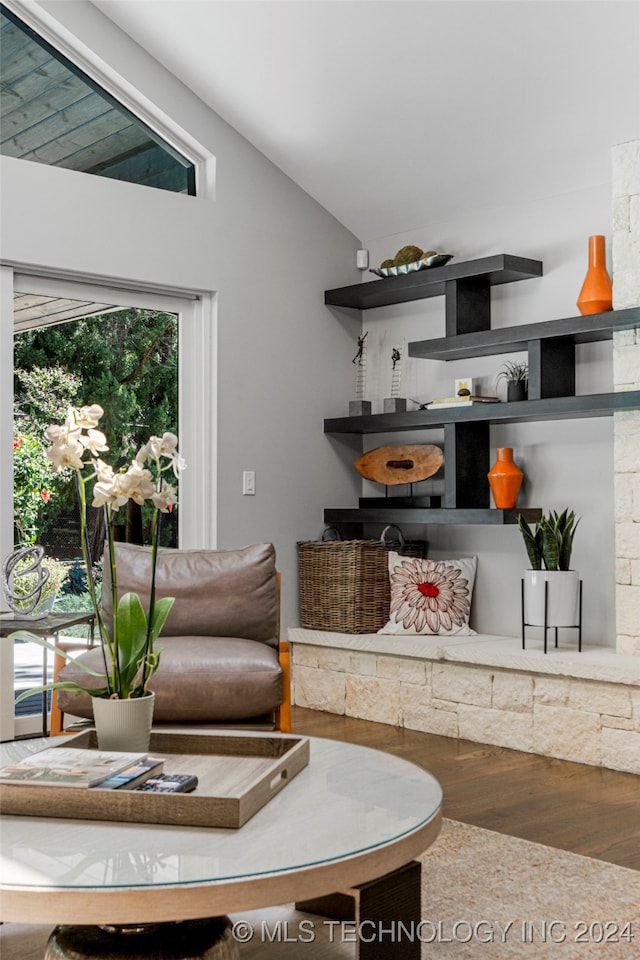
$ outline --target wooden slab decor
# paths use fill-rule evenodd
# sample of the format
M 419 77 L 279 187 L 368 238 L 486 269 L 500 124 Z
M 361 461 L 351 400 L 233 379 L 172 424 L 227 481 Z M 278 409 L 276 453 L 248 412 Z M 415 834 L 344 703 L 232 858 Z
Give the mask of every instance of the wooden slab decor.
M 233 732 L 152 732 L 149 754 L 165 758 L 164 773 L 194 773 L 198 778 L 198 787 L 190 794 L 173 794 L 102 789 L 98 786 L 85 789 L 27 784 L 0 783 L 0 805 L 2 813 L 44 817 L 135 822 L 180 825 L 239 828 L 298 774 L 309 762 L 309 738 L 275 734 L 237 734 Z M 88 730 L 59 745 L 66 747 L 97 749 L 95 730 Z
M 399 445 L 379 447 L 364 454 L 355 461 L 354 466 L 363 478 L 388 485 L 394 485 L 418 482 L 434 475 L 441 467 L 444 457 L 441 447 L 431 444 L 418 444 L 416 445 Z

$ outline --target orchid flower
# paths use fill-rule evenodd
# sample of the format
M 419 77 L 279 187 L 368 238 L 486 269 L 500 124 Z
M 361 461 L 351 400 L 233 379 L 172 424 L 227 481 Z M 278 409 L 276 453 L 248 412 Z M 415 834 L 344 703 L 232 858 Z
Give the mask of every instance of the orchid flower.
M 174 601 L 172 597 L 156 600 L 155 587 L 160 515 L 171 511 L 177 502 L 176 488 L 163 482 L 163 473 L 171 468 L 177 478 L 186 465 L 178 453 L 178 437 L 170 432 L 150 438 L 125 470 L 117 472 L 99 456 L 109 449 L 105 435 L 97 427 L 104 411 L 97 403 L 77 408 L 69 407 L 64 423 L 49 425 L 45 433 L 51 444 L 46 453 L 55 473 L 67 468 L 74 470 L 80 508 L 80 535 L 89 591 L 96 613 L 104 660 L 104 687 L 88 687 L 72 684 L 72 688 L 100 697 L 130 698 L 145 695 L 151 674 L 158 668 L 160 652 L 154 650 L 154 642 L 160 634 Z M 149 609 L 145 613 L 138 595 L 131 593 L 118 597 L 113 528 L 114 513 L 131 500 L 142 506 L 148 500 L 153 509 L 151 544 L 151 580 Z M 92 506 L 104 508 L 107 522 L 107 551 L 104 561 L 109 563 L 112 588 L 113 623 L 107 628 L 98 602 L 88 537 L 86 486 L 94 479 Z M 67 656 L 47 640 L 28 634 L 30 639 L 62 655 Z M 47 684 L 38 691 L 71 686 L 67 684 Z M 35 691 L 26 691 L 19 699 Z M 98 676 L 94 671 L 84 667 L 88 672 Z

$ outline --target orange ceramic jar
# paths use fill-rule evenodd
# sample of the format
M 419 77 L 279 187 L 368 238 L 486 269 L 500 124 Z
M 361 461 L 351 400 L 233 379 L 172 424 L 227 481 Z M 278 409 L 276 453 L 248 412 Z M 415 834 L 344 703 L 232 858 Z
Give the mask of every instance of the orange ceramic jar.
M 523 473 L 513 461 L 513 448 L 497 448 L 497 461 L 487 475 L 496 508 L 507 509 L 515 508 L 523 477 Z
M 606 268 L 605 251 L 605 237 L 601 235 L 594 235 L 589 237 L 589 266 L 577 302 L 578 308 L 583 315 L 609 311 L 612 309 L 612 283 Z

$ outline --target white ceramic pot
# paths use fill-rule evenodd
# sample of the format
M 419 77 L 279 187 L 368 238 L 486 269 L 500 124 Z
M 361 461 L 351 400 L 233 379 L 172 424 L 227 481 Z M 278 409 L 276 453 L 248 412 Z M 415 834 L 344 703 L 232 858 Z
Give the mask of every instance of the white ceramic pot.
M 129 699 L 116 699 L 92 698 L 93 712 L 99 749 L 140 752 L 148 750 L 149 746 L 155 698 L 155 694 L 150 692 L 141 698 Z
M 545 583 L 548 584 L 547 593 L 547 626 L 577 626 L 579 622 L 579 572 L 574 570 L 562 571 L 536 570 L 524 570 L 524 618 L 526 624 L 544 626 L 545 620 Z

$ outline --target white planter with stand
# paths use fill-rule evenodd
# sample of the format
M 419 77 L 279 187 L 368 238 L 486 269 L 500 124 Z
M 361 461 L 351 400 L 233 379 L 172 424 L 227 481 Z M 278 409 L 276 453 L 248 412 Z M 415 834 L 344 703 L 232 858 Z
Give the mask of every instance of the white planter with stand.
M 582 582 L 577 571 L 525 570 L 522 582 L 522 645 L 525 649 L 525 626 L 544 626 L 544 652 L 547 653 L 547 630 L 550 626 L 555 629 L 555 646 L 558 647 L 558 628 L 563 627 L 578 628 L 578 651 L 582 650 Z
M 563 571 L 535 570 L 524 570 L 524 618 L 526 623 L 530 625 L 549 626 L 576 626 L 579 621 L 579 572 L 574 570 Z M 547 616 L 545 622 L 545 582 L 547 585 Z

